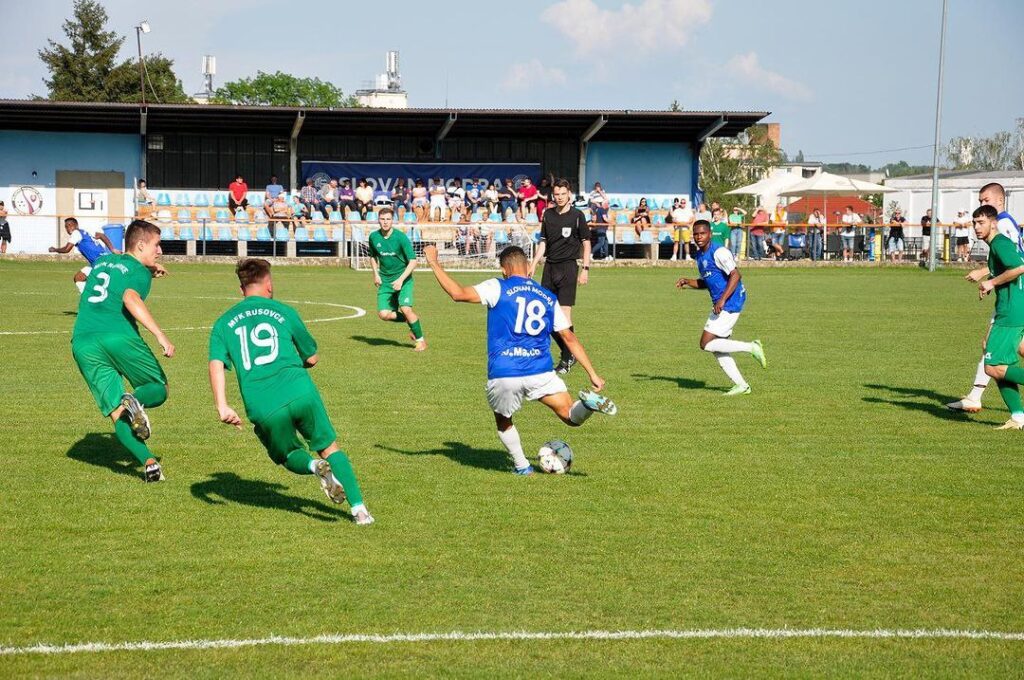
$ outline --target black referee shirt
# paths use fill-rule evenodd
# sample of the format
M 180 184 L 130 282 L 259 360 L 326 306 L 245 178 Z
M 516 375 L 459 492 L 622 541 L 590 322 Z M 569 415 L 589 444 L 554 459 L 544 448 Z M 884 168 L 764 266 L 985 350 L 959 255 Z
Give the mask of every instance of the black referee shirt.
M 558 208 L 553 206 L 545 210 L 542 221 L 541 240 L 545 242 L 545 258 L 547 262 L 555 264 L 563 262 L 574 261 L 581 256 L 583 242 L 589 240 L 590 232 L 585 217 L 581 211 L 573 207 L 563 214 L 558 212 Z

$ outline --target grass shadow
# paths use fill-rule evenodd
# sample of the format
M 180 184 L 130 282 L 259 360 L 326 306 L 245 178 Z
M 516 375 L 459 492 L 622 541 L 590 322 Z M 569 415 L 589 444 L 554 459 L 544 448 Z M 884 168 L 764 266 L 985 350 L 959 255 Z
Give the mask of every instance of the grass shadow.
M 385 346 L 402 347 L 407 347 L 410 345 L 392 339 L 384 338 L 371 337 L 360 335 L 354 335 L 349 337 L 351 339 L 375 347 Z
M 375 448 L 404 455 L 419 456 L 442 455 L 459 464 L 482 469 L 510 473 L 512 469 L 508 454 L 504 450 L 492 449 L 478 449 L 461 442 L 449 442 L 443 442 L 443 448 L 418 451 L 404 450 L 377 444 Z M 566 476 L 576 476 L 585 477 L 586 473 L 571 471 Z M 534 465 L 537 461 L 531 461 Z
M 653 381 L 662 381 L 675 383 L 679 389 L 702 390 L 716 391 L 715 388 L 709 387 L 705 381 L 701 380 L 695 380 L 683 377 L 640 374 L 632 374 L 632 378 Z
M 321 521 L 334 522 L 344 518 L 352 522 L 350 515 L 338 508 L 310 498 L 291 495 L 281 492 L 288 488 L 282 484 L 242 478 L 232 472 L 218 472 L 212 474 L 208 480 L 192 484 L 190 490 L 193 497 L 211 505 L 223 505 L 229 502 L 256 507 L 288 511 Z
M 115 473 L 128 476 L 137 480 L 141 478 L 141 467 L 133 455 L 111 434 L 89 433 L 70 448 L 66 455 L 73 460 L 108 469 Z
M 965 413 L 948 409 L 945 404 L 956 400 L 957 397 L 937 392 L 931 389 L 916 387 L 904 387 L 870 383 L 866 383 L 863 387 L 888 393 L 888 398 L 877 396 L 864 396 L 861 401 L 874 404 L 887 404 L 913 411 L 923 412 L 944 420 L 963 421 L 968 420 Z M 903 397 L 919 398 L 917 400 L 891 398 L 891 394 Z

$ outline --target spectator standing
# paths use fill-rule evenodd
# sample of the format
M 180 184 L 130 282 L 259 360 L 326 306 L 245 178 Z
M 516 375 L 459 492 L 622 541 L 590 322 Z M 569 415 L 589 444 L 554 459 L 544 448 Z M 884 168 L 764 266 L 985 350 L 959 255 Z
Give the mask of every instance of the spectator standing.
M 141 218 L 145 218 L 151 215 L 155 208 L 156 201 L 148 189 L 146 179 L 139 179 L 135 193 L 135 199 L 137 215 Z
M 739 256 L 743 240 L 743 218 L 747 215 L 746 211 L 738 206 L 734 206 L 728 220 L 730 228 L 730 241 L 729 246 L 734 258 L 738 258 Z
M 369 211 L 373 209 L 374 201 L 374 191 L 369 185 L 367 178 L 359 178 L 357 187 L 354 192 L 355 206 L 360 215 L 361 219 L 365 220 Z
M 823 255 L 823 237 L 826 226 L 826 219 L 822 213 L 821 209 L 815 208 L 812 213 L 807 219 L 808 225 L 808 233 L 807 244 L 809 255 L 812 261 L 817 261 L 822 259 Z
M 711 223 L 711 238 L 713 243 L 728 248 L 730 239 L 730 228 L 723 211 L 719 208 L 716 208 L 711 211 L 712 218 Z
M 355 198 L 355 193 L 351 186 L 349 178 L 336 182 L 338 209 L 342 211 L 342 219 L 348 219 L 348 212 L 357 212 L 358 209 Z
M 320 205 L 324 209 L 330 208 L 328 215 L 333 211 L 337 211 L 340 209 L 338 180 L 332 179 L 322 186 L 320 191 L 319 198 Z M 342 210 L 341 216 L 343 220 L 346 216 Z
M 607 234 L 609 226 L 607 222 L 599 219 L 597 211 L 591 211 L 591 219 L 588 225 L 590 229 L 593 259 L 601 261 L 610 261 L 614 258 L 610 255 Z
M 638 205 L 633 214 L 631 222 L 638 237 L 651 225 L 650 213 L 646 198 L 641 198 Z
M 776 207 L 770 216 L 771 232 L 771 247 L 777 260 L 785 259 L 787 248 L 786 239 L 787 233 L 786 226 L 788 222 L 788 213 L 785 207 L 782 203 L 777 203 Z
M 594 222 L 598 224 L 608 224 L 609 199 L 599 182 L 595 182 L 592 190 L 589 195 L 589 206 L 592 213 L 596 218 Z
M 674 202 L 674 206 L 671 214 L 674 231 L 674 240 L 671 261 L 680 260 L 690 260 L 690 242 L 692 238 L 692 227 L 696 218 L 693 210 L 687 206 L 687 198 L 678 198 L 678 203 Z
M 537 212 L 537 202 L 539 199 L 538 190 L 529 178 L 524 178 L 521 186 L 518 192 L 518 197 L 520 204 L 520 217 L 524 218 L 530 211 Z
M 248 186 L 243 179 L 242 175 L 238 174 L 233 182 L 229 184 L 228 188 L 229 192 L 229 206 L 230 212 L 234 215 L 238 208 L 248 208 L 248 202 L 247 198 Z
M 698 204 L 695 214 L 695 220 L 704 220 L 711 223 L 713 219 L 713 212 L 708 207 L 706 203 L 702 202 Z
M 929 255 L 929 251 L 931 243 L 932 225 L 932 210 L 929 208 L 924 216 L 921 217 L 920 224 L 922 228 L 922 259 L 927 260 Z
M 299 190 L 299 201 L 311 217 L 315 211 L 322 212 L 323 205 L 319 197 L 319 193 L 314 185 L 314 178 L 307 178 L 305 185 Z
M 422 179 L 416 179 L 411 194 L 411 202 L 412 208 L 418 222 L 423 222 L 427 220 L 430 201 L 427 189 Z
M 853 211 L 853 207 L 848 205 L 844 213 L 841 218 L 842 226 L 840 231 L 843 253 L 843 258 L 844 262 L 853 262 L 853 258 L 855 250 L 856 234 L 857 228 L 863 221 L 860 215 Z
M 967 211 L 963 210 L 959 210 L 957 216 L 954 220 L 954 235 L 957 257 L 957 262 L 968 262 L 970 258 L 970 233 L 972 225 L 972 221 L 971 217 L 967 216 Z
M 0 255 L 6 254 L 9 245 L 11 241 L 11 233 L 8 218 L 8 212 L 3 201 L 0 201 Z
M 438 177 L 431 182 L 429 189 L 430 207 L 430 221 L 441 222 L 446 220 L 448 216 L 448 208 L 447 193 L 442 179 Z M 435 219 L 435 211 L 438 217 Z
M 766 242 L 765 227 L 770 223 L 770 217 L 766 209 L 762 206 L 758 206 L 751 222 L 750 235 L 750 241 L 747 254 L 748 258 L 759 260 L 763 259 L 766 254 Z
M 537 212 L 538 218 L 542 218 L 546 208 L 551 202 L 551 193 L 552 187 L 549 177 L 545 176 L 541 180 L 538 190 Z
M 906 218 L 902 216 L 901 210 L 897 208 L 893 212 L 890 219 L 887 240 L 887 251 L 891 257 L 893 262 L 897 262 L 902 261 L 905 250 L 905 240 L 904 227 L 906 222 Z
M 503 187 L 498 190 L 498 198 L 503 220 L 506 219 L 510 210 L 513 215 L 518 214 L 518 196 L 512 179 L 506 177 Z

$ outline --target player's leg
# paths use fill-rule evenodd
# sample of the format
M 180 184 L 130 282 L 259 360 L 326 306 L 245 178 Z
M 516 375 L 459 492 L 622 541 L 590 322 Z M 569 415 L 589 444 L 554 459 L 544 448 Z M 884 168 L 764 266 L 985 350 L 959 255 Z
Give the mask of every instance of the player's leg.
M 970 392 L 959 400 L 945 404 L 948 409 L 955 411 L 961 411 L 969 413 L 976 413 L 982 411 L 982 398 L 985 390 L 989 384 L 991 379 L 986 370 L 985 356 L 985 349 L 993 326 L 991 322 L 982 344 L 982 355 L 977 365 L 975 378 Z M 1024 347 L 1019 347 L 1017 351 L 1024 349 Z
M 381 286 L 377 289 L 377 301 L 378 315 L 381 320 L 395 322 L 406 322 L 406 317 L 399 311 L 398 300 L 398 292 L 393 290 L 389 281 L 383 281 Z
M 168 396 L 167 378 L 158 361 L 144 341 L 138 336 L 109 336 L 102 339 L 103 346 L 110 357 L 116 370 L 125 378 L 134 389 L 133 393 L 123 392 L 120 403 L 125 409 L 130 423 L 136 435 L 141 439 L 148 439 L 151 432 L 151 423 L 144 409 L 158 407 L 164 403 Z
M 750 386 L 743 377 L 732 355 L 736 353 L 749 353 L 764 367 L 768 366 L 760 341 L 743 342 L 730 339 L 733 329 L 740 315 L 723 311 L 719 315 L 711 314 L 704 328 L 700 341 L 700 349 L 713 353 L 725 374 L 734 382 L 733 388 L 725 392 L 727 396 L 750 393 Z
M 562 379 L 552 372 L 523 379 L 527 399 L 539 401 L 550 409 L 567 425 L 574 427 L 582 426 L 595 412 L 614 416 L 617 412 L 617 407 L 610 399 L 591 391 L 581 391 L 577 400 L 572 399 Z
M 397 302 L 401 314 L 406 318 L 410 331 L 411 337 L 415 342 L 415 351 L 421 351 L 427 350 L 427 346 L 418 315 L 413 311 L 414 297 L 414 282 L 410 276 L 404 282 L 397 296 Z
M 89 274 L 91 273 L 92 267 L 87 265 L 88 266 L 83 267 L 73 276 L 73 280 L 80 294 L 84 291 L 84 286 Z
M 533 473 L 533 469 L 523 451 L 520 435 L 512 420 L 512 416 L 521 408 L 523 396 L 522 378 L 500 378 L 489 380 L 486 385 L 487 399 L 495 418 L 498 439 L 505 448 L 512 460 L 515 474 L 528 475 Z
M 989 334 L 985 349 L 986 372 L 989 377 L 995 378 L 1001 395 L 1010 413 L 1010 420 L 997 429 L 1024 429 L 1024 409 L 1019 390 L 1019 385 L 1024 382 L 1024 369 L 1018 366 L 1018 356 L 1017 352 L 1024 334 L 1024 328 L 999 326 L 993 326 Z

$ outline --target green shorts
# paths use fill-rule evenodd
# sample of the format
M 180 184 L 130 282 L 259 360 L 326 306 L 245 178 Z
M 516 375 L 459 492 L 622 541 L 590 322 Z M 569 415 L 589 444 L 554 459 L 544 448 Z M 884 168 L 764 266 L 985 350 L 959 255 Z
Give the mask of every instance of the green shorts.
M 337 437 L 320 396 L 315 390 L 254 421 L 254 432 L 267 450 L 269 457 L 278 465 L 284 464 L 288 454 L 297 449 L 305 448 L 297 435 L 301 434 L 313 451 L 321 451 L 336 441 Z
M 413 279 L 410 277 L 404 281 L 400 291 L 393 290 L 391 281 L 383 280 L 381 285 L 378 289 L 377 298 L 377 307 L 378 311 L 384 311 L 388 310 L 397 312 L 403 306 L 411 307 L 414 303 L 414 294 Z
M 102 414 L 107 416 L 120 405 L 121 397 L 125 390 L 123 382 L 125 378 L 133 388 L 152 383 L 167 385 L 166 375 L 151 350 L 139 335 L 109 334 L 90 334 L 72 340 L 71 346 L 74 359 Z
M 992 325 L 985 347 L 984 364 L 992 366 L 1016 366 L 1020 359 L 1017 351 L 1024 336 L 1024 327 Z

